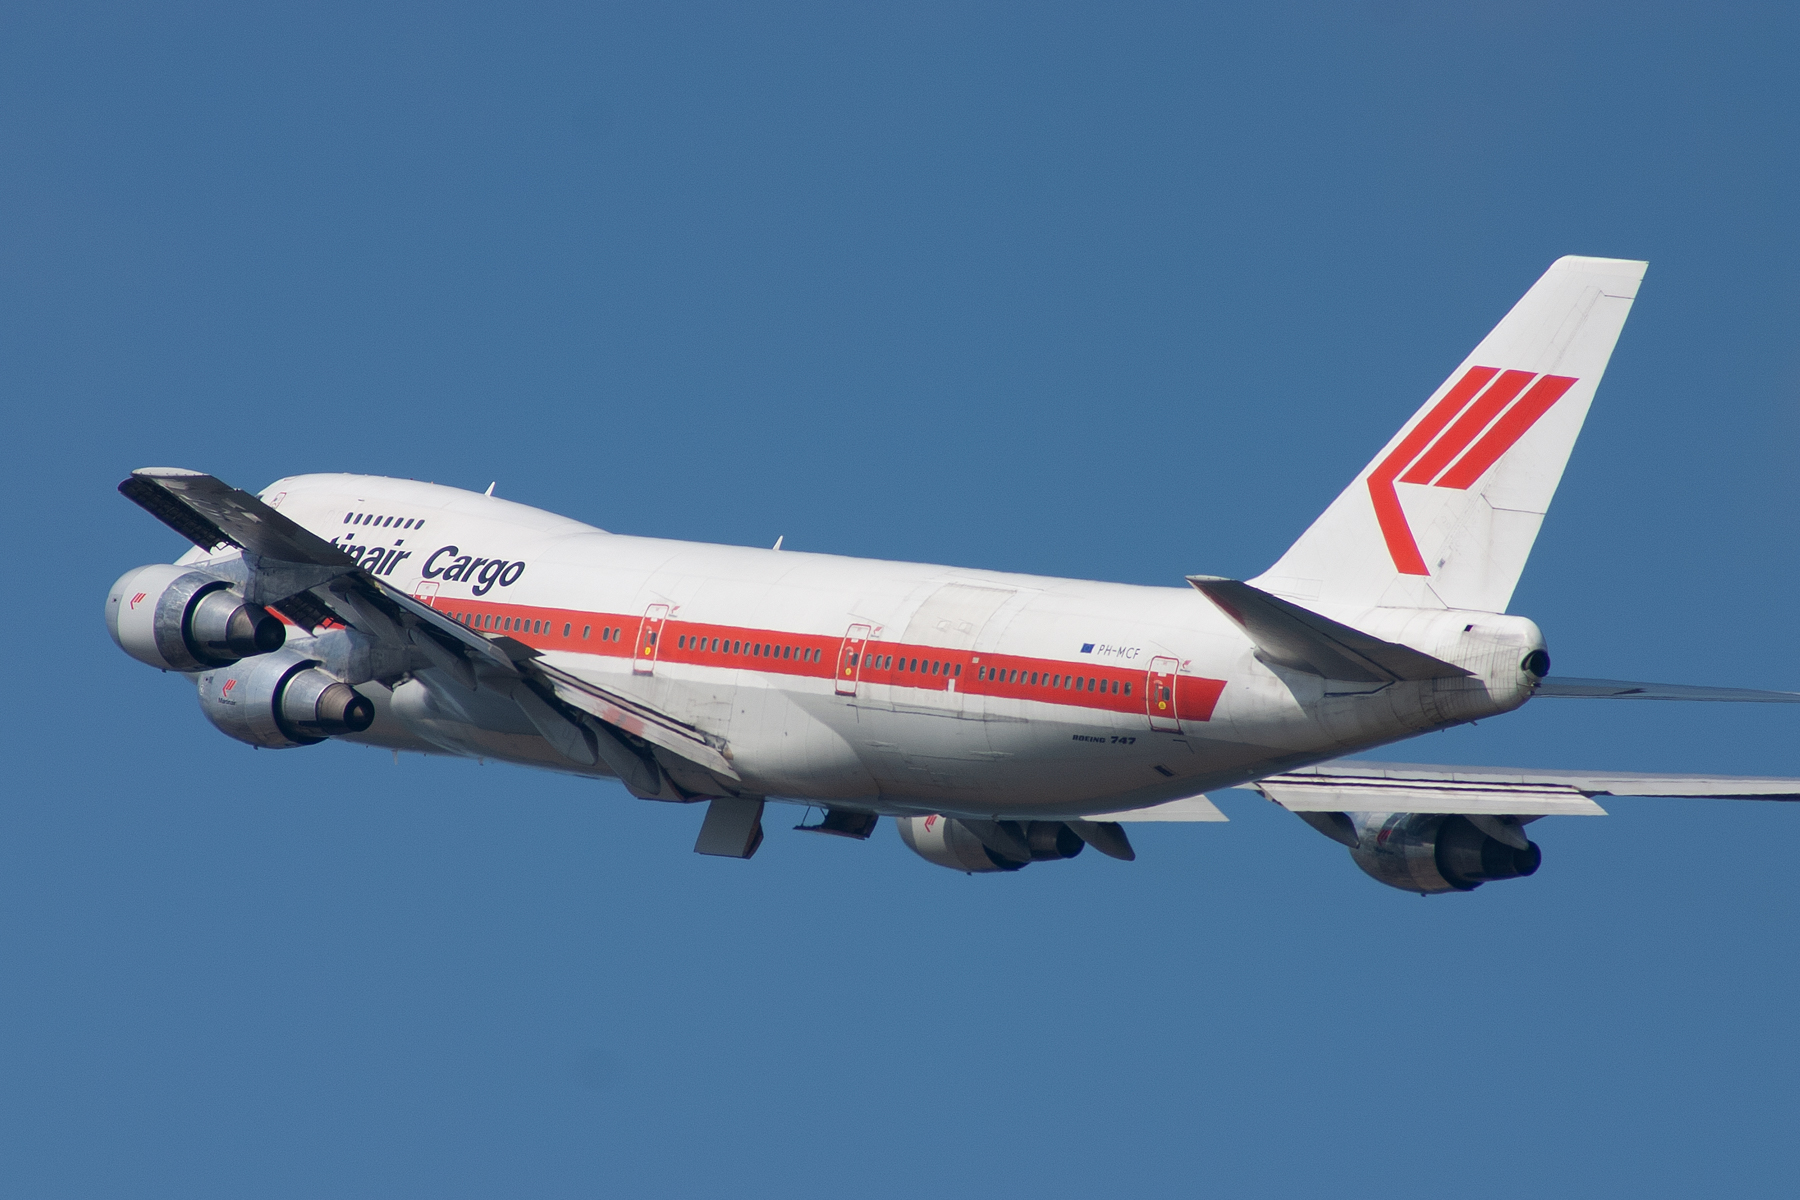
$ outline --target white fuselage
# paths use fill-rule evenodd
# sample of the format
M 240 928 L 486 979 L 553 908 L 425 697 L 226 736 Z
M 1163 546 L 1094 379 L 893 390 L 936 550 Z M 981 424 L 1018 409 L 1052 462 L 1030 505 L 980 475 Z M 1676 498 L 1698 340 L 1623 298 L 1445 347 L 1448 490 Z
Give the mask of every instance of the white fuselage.
M 367 569 L 470 627 L 511 637 L 540 651 L 547 662 L 723 739 L 746 791 L 774 798 L 850 804 L 880 812 L 1054 818 L 1148 806 L 1512 709 L 1531 696 L 1532 681 L 1519 662 L 1543 641 L 1531 621 L 1491 613 L 1377 608 L 1328 616 L 1467 668 L 1470 678 L 1382 685 L 1335 683 L 1260 661 L 1244 632 L 1200 592 L 617 535 L 515 503 L 432 484 L 368 476 L 312 475 L 284 479 L 261 494 L 284 515 L 355 554 Z M 428 670 L 371 693 L 382 709 L 376 725 L 354 741 L 504 760 L 586 774 L 606 774 L 563 758 L 503 694 L 454 686 Z

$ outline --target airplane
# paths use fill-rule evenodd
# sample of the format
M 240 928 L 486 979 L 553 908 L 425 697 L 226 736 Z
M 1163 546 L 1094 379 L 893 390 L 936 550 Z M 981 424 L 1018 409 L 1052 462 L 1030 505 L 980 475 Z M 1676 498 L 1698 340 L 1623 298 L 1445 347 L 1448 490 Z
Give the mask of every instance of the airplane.
M 293 475 L 252 496 L 201 472 L 170 468 L 136 469 L 118 490 L 195 545 L 177 561 L 129 570 L 109 590 L 105 617 L 113 641 L 136 660 L 194 681 L 203 715 L 224 734 L 259 748 L 296 748 L 330 740 L 507 762 L 622 783 L 635 798 L 706 806 L 695 851 L 746 860 L 759 848 L 766 801 L 807 806 L 798 829 L 861 840 L 891 816 L 906 846 L 931 863 L 975 875 L 1096 852 L 1130 861 L 1130 822 L 1225 820 L 1206 793 L 1249 788 L 1334 840 L 1376 881 L 1411 893 L 1456 893 L 1537 872 L 1542 852 L 1524 828 L 1545 815 L 1603 815 L 1599 795 L 1800 799 L 1800 779 L 1462 767 L 1364 761 L 1350 756 L 1552 697 L 1796 703 L 1800 693 L 1554 677 L 1540 627 L 1506 609 L 1647 267 L 1640 260 L 1559 258 L 1280 559 L 1249 581 L 1195 573 L 1178 586 L 1153 587 L 628 536 L 486 494 L 410 480 L 343 474 Z

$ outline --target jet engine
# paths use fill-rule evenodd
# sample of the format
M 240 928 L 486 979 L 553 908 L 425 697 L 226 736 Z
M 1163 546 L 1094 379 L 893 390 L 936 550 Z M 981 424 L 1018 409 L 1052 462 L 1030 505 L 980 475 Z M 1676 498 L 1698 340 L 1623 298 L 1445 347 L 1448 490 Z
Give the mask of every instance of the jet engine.
M 132 570 L 116 581 L 109 593 L 106 608 L 106 625 L 116 644 L 130 656 L 159 669 L 189 672 L 230 665 L 249 657 L 273 652 L 285 643 L 283 624 L 263 607 L 246 603 L 226 580 L 178 566 L 158 564 Z
M 931 863 L 967 873 L 980 873 L 1018 870 L 1032 862 L 1074 858 L 1086 844 L 1077 833 L 1061 821 L 974 821 L 933 815 L 897 819 L 896 824 L 907 846 Z
M 1526 839 L 1515 822 L 1500 831 L 1524 843 L 1523 849 L 1491 836 L 1465 816 L 1438 814 L 1367 814 L 1354 822 L 1355 840 L 1350 847 L 1351 858 L 1370 876 L 1388 886 L 1420 894 L 1471 891 L 1485 882 L 1531 876 L 1541 864 L 1541 848 Z
M 316 663 L 293 650 L 287 649 L 258 656 L 240 665 L 217 668 L 201 674 L 198 681 L 199 701 L 204 714 L 219 730 L 236 739 L 262 748 L 287 748 L 315 744 L 330 736 L 366 731 L 374 721 L 375 707 L 368 698 L 319 668 Z

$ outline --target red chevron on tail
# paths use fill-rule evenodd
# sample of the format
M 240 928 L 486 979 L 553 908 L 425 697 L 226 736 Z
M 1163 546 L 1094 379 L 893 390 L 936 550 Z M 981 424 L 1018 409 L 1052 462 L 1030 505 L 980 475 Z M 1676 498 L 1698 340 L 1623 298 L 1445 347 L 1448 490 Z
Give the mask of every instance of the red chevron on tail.
M 1424 576 L 1430 572 L 1420 553 L 1399 500 L 1395 482 L 1467 490 L 1578 381 L 1572 377 L 1472 365 L 1367 478 L 1370 497 L 1391 558 L 1400 573 Z

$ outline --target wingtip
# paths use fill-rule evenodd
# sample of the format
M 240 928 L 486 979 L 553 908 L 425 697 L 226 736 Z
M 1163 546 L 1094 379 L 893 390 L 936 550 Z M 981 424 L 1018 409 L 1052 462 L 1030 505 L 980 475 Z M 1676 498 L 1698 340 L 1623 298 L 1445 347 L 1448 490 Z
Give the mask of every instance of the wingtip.
M 175 467 L 145 467 L 134 469 L 131 473 L 133 477 L 154 478 L 207 477 L 207 472 Z
M 1551 270 L 1572 269 L 1592 273 L 1617 275 L 1641 280 L 1647 271 L 1650 262 L 1645 260 L 1569 255 L 1564 255 L 1552 263 Z

